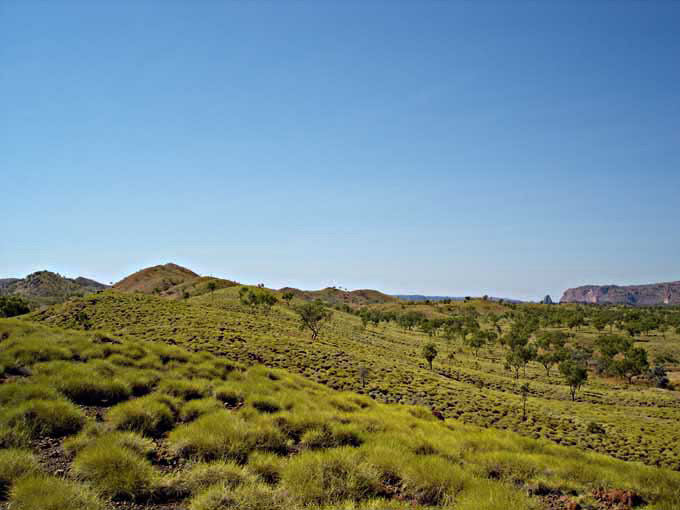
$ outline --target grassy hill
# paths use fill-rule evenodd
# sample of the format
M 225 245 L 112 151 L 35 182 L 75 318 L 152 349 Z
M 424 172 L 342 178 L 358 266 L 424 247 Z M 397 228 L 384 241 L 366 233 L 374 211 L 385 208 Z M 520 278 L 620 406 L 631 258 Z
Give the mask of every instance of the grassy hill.
M 194 351 L 206 351 L 248 364 L 260 363 L 289 370 L 335 389 L 362 393 L 384 402 L 427 405 L 446 416 L 471 424 L 512 430 L 528 437 L 549 439 L 553 442 L 604 453 L 617 458 L 680 469 L 680 399 L 678 393 L 641 386 L 631 386 L 594 375 L 575 402 L 571 401 L 568 388 L 559 376 L 548 377 L 538 364 L 529 364 L 525 377 L 518 381 L 504 367 L 502 347 L 485 348 L 478 358 L 460 344 L 448 344 L 440 337 L 431 338 L 419 331 L 402 329 L 392 322 L 364 328 L 356 315 L 336 311 L 331 324 L 313 344 L 307 333 L 299 330 L 296 313 L 285 305 L 277 305 L 267 314 L 239 303 L 237 286 L 182 301 L 172 301 L 150 296 L 109 291 L 31 314 L 30 320 L 67 328 L 83 327 L 78 318 L 84 312 L 93 328 L 119 332 L 132 338 L 180 345 Z M 502 305 L 488 302 L 430 305 L 430 315 L 443 316 L 466 307 L 481 311 L 482 319 Z M 665 341 L 658 337 L 646 337 L 648 347 L 653 354 L 659 344 L 672 348 L 680 348 L 680 336 L 670 333 Z M 421 348 L 426 341 L 434 341 L 440 353 L 431 371 L 421 356 Z M 529 381 L 528 418 L 523 420 L 521 384 Z M 429 305 L 408 305 L 398 302 L 377 307 L 395 307 L 405 311 Z M 587 341 L 595 332 L 582 327 L 578 340 Z M 364 384 L 360 375 L 365 369 L 368 373 Z M 501 328 L 508 328 L 507 321 L 501 320 Z
M 39 271 L 29 275 L 22 279 L 12 278 L 0 280 L 0 295 L 16 295 L 22 297 L 34 306 L 47 305 L 62 302 L 72 297 L 82 296 L 108 288 L 108 286 L 87 278 L 79 277 L 75 279 L 67 278 L 51 271 Z
M 296 298 L 306 301 L 320 300 L 331 305 L 345 305 L 352 306 L 374 304 L 382 303 L 397 302 L 398 299 L 375 290 L 364 289 L 349 291 L 331 287 L 316 291 L 306 291 L 288 287 L 278 290 L 282 294 L 288 292 L 292 293 Z
M 137 292 L 147 294 L 153 294 L 172 299 L 184 299 L 209 292 L 213 290 L 237 285 L 236 282 L 208 276 L 200 276 L 187 268 L 171 263 L 143 269 L 132 274 L 115 284 L 114 288 L 123 292 Z
M 154 266 L 140 270 L 128 276 L 115 284 L 114 288 L 123 292 L 139 292 L 149 294 L 159 294 L 167 290 L 176 285 L 197 279 L 199 275 L 188 269 L 172 263 Z
M 680 473 L 646 466 L 493 429 L 486 430 L 454 420 L 439 421 L 425 407 L 384 405 L 357 393 L 335 391 L 284 370 L 255 365 L 246 367 L 225 356 L 190 351 L 161 342 L 147 342 L 134 335 L 70 331 L 4 318 L 0 325 L 0 508 L 18 510 L 185 509 L 189 510 L 314 508 L 318 510 L 369 509 L 535 510 L 565 508 L 623 508 L 626 500 L 649 510 L 671 510 L 680 507 Z M 154 303 L 179 311 L 183 307 L 207 313 L 224 309 L 123 294 L 123 302 Z M 110 291 L 105 299 L 121 297 Z

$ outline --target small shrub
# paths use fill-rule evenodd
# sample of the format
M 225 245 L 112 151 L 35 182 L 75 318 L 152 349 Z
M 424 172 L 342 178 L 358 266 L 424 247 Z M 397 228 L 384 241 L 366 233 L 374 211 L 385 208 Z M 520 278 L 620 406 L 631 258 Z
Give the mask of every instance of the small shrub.
M 75 433 L 81 429 L 85 421 L 83 413 L 74 405 L 69 402 L 57 400 L 48 400 L 32 399 L 4 411 L 0 417 L 0 421 L 10 427 L 25 431 L 30 437 L 35 438 L 43 436 L 58 437 Z
M 175 423 L 175 410 L 173 406 L 174 402 L 170 399 L 153 394 L 119 404 L 107 412 L 106 418 L 115 429 L 132 431 L 156 438 L 171 429 Z
M 129 449 L 122 447 L 113 440 L 100 440 L 84 448 L 75 458 L 73 462 L 73 472 L 81 478 L 92 482 L 100 492 L 114 499 L 135 499 L 147 496 L 151 493 L 157 478 L 154 469 L 148 461 Z
M 103 505 L 94 492 L 81 484 L 50 476 L 33 475 L 21 478 L 12 487 L 10 498 L 10 509 L 15 510 L 101 510 Z
M 235 407 L 239 405 L 244 402 L 244 397 L 243 393 L 235 389 L 228 385 L 224 385 L 215 389 L 214 393 L 214 397 L 218 400 L 222 402 L 229 407 Z
M 14 481 L 25 475 L 35 474 L 40 471 L 38 460 L 30 451 L 17 449 L 0 450 L 0 500 L 4 500 L 7 496 L 11 485 Z

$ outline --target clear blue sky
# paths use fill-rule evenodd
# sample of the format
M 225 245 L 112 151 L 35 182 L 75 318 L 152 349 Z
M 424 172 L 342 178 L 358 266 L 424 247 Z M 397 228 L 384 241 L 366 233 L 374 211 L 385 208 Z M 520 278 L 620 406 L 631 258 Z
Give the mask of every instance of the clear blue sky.
M 375 2 L 81 1 L 0 0 L 0 277 L 21 276 L 42 268 L 109 282 L 147 265 L 174 261 L 200 272 L 271 286 L 376 288 L 391 292 L 542 298 L 548 291 L 557 299 L 566 287 L 589 283 L 638 283 L 680 280 L 680 2 L 512 2 Z

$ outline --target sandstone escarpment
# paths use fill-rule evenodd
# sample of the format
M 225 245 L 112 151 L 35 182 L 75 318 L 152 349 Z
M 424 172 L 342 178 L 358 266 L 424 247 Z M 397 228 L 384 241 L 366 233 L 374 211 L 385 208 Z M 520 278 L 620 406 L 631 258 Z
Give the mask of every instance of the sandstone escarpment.
M 664 305 L 680 305 L 680 281 L 675 282 L 628 286 L 606 285 L 590 285 L 567 289 L 559 302 L 566 303 L 609 304 L 623 304 L 639 306 Z

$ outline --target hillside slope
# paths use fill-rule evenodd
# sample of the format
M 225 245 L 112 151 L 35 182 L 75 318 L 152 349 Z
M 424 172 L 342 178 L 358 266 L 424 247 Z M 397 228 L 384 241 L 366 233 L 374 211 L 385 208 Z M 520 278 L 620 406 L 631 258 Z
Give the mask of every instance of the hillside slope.
M 11 278 L 0 280 L 0 295 L 19 295 L 34 304 L 51 304 L 61 302 L 71 297 L 84 295 L 108 288 L 108 286 L 87 278 L 81 277 L 74 279 L 68 278 L 47 270 L 43 270 L 31 274 L 22 279 Z
M 353 290 L 353 291 L 342 290 L 335 287 L 329 287 L 321 290 L 313 291 L 302 290 L 290 287 L 286 287 L 278 290 L 281 293 L 291 292 L 296 298 L 307 301 L 320 300 L 333 306 L 346 304 L 351 306 L 397 302 L 398 298 L 384 294 L 376 290 L 366 289 Z
M 137 292 L 147 294 L 153 294 L 172 299 L 183 299 L 211 292 L 215 290 L 239 285 L 232 281 L 209 276 L 200 276 L 196 273 L 188 269 L 173 263 L 168 263 L 143 269 L 138 271 L 116 283 L 112 288 L 124 292 Z
M 188 269 L 173 263 L 166 263 L 168 264 L 154 266 L 140 270 L 128 276 L 114 284 L 113 288 L 125 292 L 140 292 L 148 294 L 163 292 L 176 285 L 197 279 L 199 275 Z
M 567 508 L 622 509 L 616 502 L 631 501 L 642 510 L 676 510 L 680 504 L 680 473 L 622 461 L 497 430 L 485 430 L 453 420 L 440 421 L 423 407 L 383 405 L 351 392 L 337 392 L 281 370 L 255 366 L 246 368 L 226 358 L 116 335 L 69 332 L 14 320 L 0 320 L 0 422 L 0 486 L 9 490 L 9 508 L 76 510 L 159 510 L 220 510 L 224 509 L 281 510 L 309 508 L 348 509 L 551 510 Z
M 680 281 L 673 282 L 641 285 L 622 286 L 612 285 L 589 285 L 568 289 L 564 293 L 560 301 L 561 303 L 613 304 L 641 306 L 666 305 L 680 305 Z
M 277 305 L 267 314 L 239 303 L 237 286 L 183 301 L 173 301 L 152 296 L 109 291 L 31 314 L 30 320 L 67 328 L 84 327 L 79 319 L 84 314 L 93 328 L 121 332 L 133 338 L 177 344 L 195 351 L 208 351 L 249 364 L 258 363 L 287 369 L 336 389 L 361 392 L 385 402 L 426 404 L 450 417 L 474 424 L 512 430 L 531 437 L 540 437 L 605 453 L 621 459 L 634 460 L 680 469 L 680 400 L 676 393 L 642 388 L 613 390 L 607 381 L 592 380 L 575 402 L 571 402 L 568 388 L 559 378 L 546 376 L 541 366 L 529 366 L 525 380 L 531 382 L 531 397 L 528 402 L 529 419 L 523 420 L 520 384 L 503 366 L 503 350 L 496 346 L 478 357 L 439 337 L 431 338 L 421 332 L 404 330 L 392 324 L 363 328 L 358 317 L 338 311 L 319 341 L 311 343 L 308 333 L 300 330 L 296 314 L 287 306 Z M 421 354 L 422 345 L 428 341 L 434 341 L 441 354 L 430 371 Z M 593 434 L 588 427 L 592 421 L 605 429 L 606 434 Z M 438 306 L 437 314 L 444 316 L 450 306 Z M 460 303 L 450 305 L 451 310 L 473 305 Z M 483 306 L 503 308 L 497 303 L 485 302 Z M 364 368 L 368 373 L 364 384 L 360 375 Z M 405 306 L 405 311 L 426 305 Z

